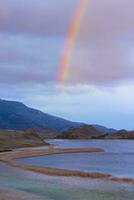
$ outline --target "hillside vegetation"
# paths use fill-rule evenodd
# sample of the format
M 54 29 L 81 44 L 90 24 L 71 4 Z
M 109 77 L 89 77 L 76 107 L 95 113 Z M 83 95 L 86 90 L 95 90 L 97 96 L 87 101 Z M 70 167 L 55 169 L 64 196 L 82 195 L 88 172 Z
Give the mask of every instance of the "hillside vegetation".
M 11 150 L 16 148 L 31 147 L 47 145 L 47 143 L 46 143 L 36 134 L 29 131 L 10 131 L 0 130 L 0 151 L 6 151 Z

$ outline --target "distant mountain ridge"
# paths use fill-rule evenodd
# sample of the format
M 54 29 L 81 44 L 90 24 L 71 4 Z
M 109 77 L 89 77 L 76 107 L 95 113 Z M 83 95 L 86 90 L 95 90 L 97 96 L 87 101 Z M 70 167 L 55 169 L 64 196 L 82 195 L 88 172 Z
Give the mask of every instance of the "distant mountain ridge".
M 62 131 L 72 126 L 76 126 L 80 125 L 80 123 L 74 122 L 57 117 L 47 114 L 35 109 L 27 107 L 23 103 L 12 101 L 0 100 L 0 129 L 22 130 L 24 129 L 35 128 L 50 128 L 53 130 L 58 131 Z
M 80 123 L 74 122 L 58 117 L 51 115 L 48 114 L 33 108 L 28 107 L 22 103 L 14 101 L 0 100 L 0 129 L 17 130 L 23 130 L 31 128 L 48 128 L 58 132 L 61 132 L 71 127 L 76 127 L 81 125 L 85 123 Z M 103 129 L 105 133 L 110 131 L 106 127 L 98 126 L 100 125 L 95 125 L 96 128 L 101 131 Z
M 117 131 L 116 129 L 111 128 L 107 128 L 107 127 L 95 124 L 92 124 L 92 126 L 93 126 L 98 130 L 104 133 L 113 133 Z

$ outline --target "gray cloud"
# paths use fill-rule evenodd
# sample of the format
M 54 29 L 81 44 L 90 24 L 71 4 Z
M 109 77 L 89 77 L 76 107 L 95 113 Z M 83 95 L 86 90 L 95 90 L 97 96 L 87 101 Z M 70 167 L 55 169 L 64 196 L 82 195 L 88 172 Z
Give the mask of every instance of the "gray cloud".
M 1 0 L 0 3 L 0 12 L 1 10 L 0 19 L 0 29 L 5 31 L 14 32 L 29 33 L 42 35 L 51 34 L 62 34 L 66 32 L 67 28 L 68 20 L 73 10 L 73 6 L 75 1 L 71 1 L 55 0 L 51 0 L 47 1 L 39 0 L 8 0 Z
M 134 6 L 134 2 L 131 0 L 111 0 L 107 1 L 103 0 L 99 2 L 95 0 L 90 3 L 82 23 L 80 31 L 77 39 L 76 46 L 70 67 L 70 74 L 69 81 L 74 82 L 75 79 L 76 83 L 78 80 L 82 82 L 96 84 L 107 84 L 115 82 L 125 81 L 134 80 L 134 28 L 133 24 L 134 18 L 134 14 L 133 10 Z
M 57 82 L 58 65 L 63 48 L 64 40 L 76 2 L 75 0 L 70 0 L 66 1 L 60 0 L 51 0 L 47 1 L 39 0 L 0 0 L 0 28 L 1 32 L 0 37 L 0 43 L 1 47 L 0 54 L 0 83 L 11 84 L 27 83 L 29 86 L 33 83 L 40 84 L 45 84 L 48 82 Z M 134 14 L 133 10 L 134 4 L 133 0 L 108 0 L 110 1 L 102 0 L 103 1 L 93 0 L 95 1 L 90 1 L 83 19 L 78 37 L 69 68 L 68 83 L 82 83 L 107 85 L 123 81 L 133 81 L 134 67 L 134 29 L 133 24 L 134 18 Z
M 58 37 L 31 37 L 21 35 L 1 34 L 0 35 L 0 39 L 2 52 L 1 50 L 0 55 L 0 83 L 10 84 L 21 83 L 26 83 L 24 82 L 31 83 L 37 83 L 37 84 L 41 83 L 43 84 L 50 81 L 54 82 L 56 81 L 57 71 L 59 59 L 59 54 L 63 41 L 64 40 Z

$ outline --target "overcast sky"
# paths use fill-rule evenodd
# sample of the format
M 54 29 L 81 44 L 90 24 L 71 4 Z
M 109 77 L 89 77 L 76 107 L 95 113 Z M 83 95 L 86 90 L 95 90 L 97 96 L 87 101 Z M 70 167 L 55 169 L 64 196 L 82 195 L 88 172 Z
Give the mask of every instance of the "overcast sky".
M 63 117 L 75 121 L 81 121 L 89 123 L 95 123 L 115 128 L 119 128 L 134 129 L 133 118 L 134 120 L 134 24 L 134 0 L 90 0 L 84 14 L 70 64 L 68 77 L 65 84 L 60 90 L 57 84 L 59 64 L 69 26 L 77 1 L 75 0 L 0 0 L 0 93 L 1 98 L 22 101 L 27 105 L 32 106 L 48 113 Z

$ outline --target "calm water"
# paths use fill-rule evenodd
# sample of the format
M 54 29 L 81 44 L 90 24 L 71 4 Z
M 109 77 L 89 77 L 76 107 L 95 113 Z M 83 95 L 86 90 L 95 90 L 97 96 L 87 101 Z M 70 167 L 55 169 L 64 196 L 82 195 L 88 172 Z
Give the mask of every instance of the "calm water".
M 63 147 L 101 147 L 103 148 L 107 151 L 103 153 L 71 153 L 52 155 L 36 157 L 31 158 L 21 159 L 20 162 L 24 162 L 30 164 L 39 165 L 39 166 L 43 165 L 46 166 L 63 168 L 68 169 L 75 169 L 85 171 L 91 171 L 89 172 L 96 171 L 103 172 L 113 174 L 114 176 L 123 177 L 134 177 L 134 142 L 132 141 L 102 141 L 104 140 L 99 141 L 95 140 L 91 141 L 92 140 L 86 141 L 81 141 L 71 140 L 73 141 L 68 140 L 64 141 L 60 140 L 52 140 L 51 143 L 62 146 Z
M 52 144 L 57 145 L 61 147 L 67 148 L 71 147 L 76 148 L 82 147 L 80 148 L 89 147 L 100 147 L 104 149 L 108 152 L 123 153 L 134 153 L 134 141 L 130 140 L 48 140 L 46 141 Z
M 85 179 L 81 178 L 73 177 L 57 177 L 47 176 L 25 171 L 12 168 L 7 166 L 7 165 L 0 163 L 0 198 L 1 196 L 1 192 L 3 191 L 3 187 L 5 191 L 6 190 L 15 191 L 23 196 L 28 197 L 32 195 L 35 198 L 26 198 L 29 199 L 38 200 L 38 198 L 42 198 L 42 200 L 108 200 L 133 200 L 134 194 L 134 185 L 121 183 L 115 183 L 107 181 Z
M 101 200 L 134 200 L 134 185 L 130 184 L 118 183 L 114 183 L 109 181 L 95 180 L 86 179 L 74 177 L 56 177 L 43 175 L 16 169 L 7 166 L 7 165 L 0 163 L 0 195 L 3 188 L 8 190 L 8 189 L 12 190 L 12 189 L 18 192 L 23 195 L 35 195 L 36 200 L 40 197 L 44 200 Z M 92 141 L 83 143 L 84 141 L 66 141 L 64 142 L 59 142 L 63 146 L 74 146 L 78 147 L 81 142 L 81 145 L 89 146 L 94 144 L 89 144 L 93 142 L 95 144 L 99 142 Z M 129 147 L 124 151 L 122 148 L 122 152 L 132 153 L 133 148 L 133 144 L 129 142 Z M 103 146 L 105 142 L 101 141 L 99 146 Z M 50 142 L 58 144 L 59 141 L 52 141 Z M 125 147 L 125 144 L 122 143 L 121 146 Z M 116 153 L 117 146 L 114 148 Z M 26 198 L 29 199 L 33 199 L 35 198 Z M 107 147 L 109 146 L 107 142 Z

